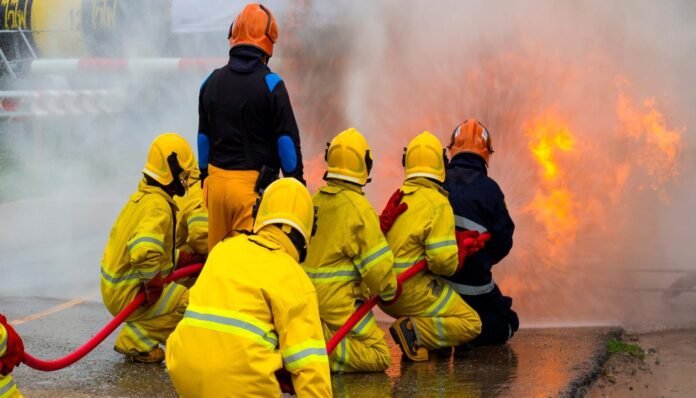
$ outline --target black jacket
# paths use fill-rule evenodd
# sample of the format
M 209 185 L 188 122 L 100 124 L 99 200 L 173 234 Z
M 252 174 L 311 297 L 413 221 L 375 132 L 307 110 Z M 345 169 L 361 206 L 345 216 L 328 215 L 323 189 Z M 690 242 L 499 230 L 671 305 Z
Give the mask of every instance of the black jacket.
M 467 153 L 460 153 L 453 158 L 448 167 L 444 186 L 449 194 L 449 200 L 454 212 L 457 229 L 487 231 L 491 233 L 492 237 L 486 244 L 485 248 L 470 257 L 467 257 L 461 271 L 448 278 L 457 283 L 475 286 L 480 286 L 491 282 L 491 267 L 501 261 L 511 250 L 513 243 L 513 234 L 515 226 L 507 210 L 503 193 L 497 183 L 487 176 L 487 169 L 482 159 L 476 155 Z
M 242 46 L 230 49 L 229 64 L 214 71 L 202 85 L 199 97 L 199 134 L 207 135 L 209 143 L 209 163 L 216 167 L 228 170 L 260 170 L 263 165 L 278 170 L 282 170 L 284 175 L 303 180 L 303 168 L 299 132 L 284 81 L 263 63 L 263 52 L 252 47 Z

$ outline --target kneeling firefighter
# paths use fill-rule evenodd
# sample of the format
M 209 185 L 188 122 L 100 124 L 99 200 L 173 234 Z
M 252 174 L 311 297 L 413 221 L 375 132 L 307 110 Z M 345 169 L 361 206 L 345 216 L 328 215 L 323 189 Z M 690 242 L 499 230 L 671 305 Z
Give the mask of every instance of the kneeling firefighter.
M 260 192 L 282 171 L 284 176 L 296 178 L 303 183 L 303 168 L 299 132 L 286 87 L 281 77 L 269 69 L 267 65 L 272 55 L 278 32 L 276 20 L 268 8 L 255 2 L 247 5 L 235 19 L 229 31 L 230 52 L 228 64 L 214 71 L 201 86 L 199 97 L 199 119 L 198 152 L 209 217 L 208 245 L 211 250 L 222 238 L 252 229 L 252 208 Z
M 304 259 L 314 226 L 314 211 L 310 195 L 301 183 L 291 178 L 283 178 L 270 184 L 255 207 L 253 234 L 242 234 L 224 240 L 213 248 L 203 270 L 191 290 L 190 303 L 182 320 L 166 342 L 166 365 L 177 392 L 184 397 L 279 396 L 281 391 L 279 380 L 285 384 L 288 371 L 298 397 L 327 397 L 332 395 L 329 363 L 318 308 L 315 288 L 298 263 Z
M 502 191 L 496 182 L 487 175 L 489 160 L 493 150 L 489 131 L 478 120 L 470 119 L 454 128 L 448 148 L 451 161 L 448 167 L 444 186 L 449 194 L 449 200 L 455 215 L 455 223 L 458 233 L 471 234 L 490 234 L 491 238 L 482 249 L 468 257 L 463 267 L 453 275 L 447 277 L 449 285 L 472 307 L 477 311 L 482 321 L 482 332 L 471 344 L 478 345 L 505 344 L 519 328 L 519 320 L 516 312 L 512 310 L 512 298 L 503 295 L 493 280 L 491 272 L 492 267 L 503 259 L 511 251 L 515 226 L 508 212 Z
M 327 342 L 348 319 L 359 305 L 372 295 L 378 294 L 384 302 L 394 302 L 398 297 L 397 282 L 392 267 L 394 257 L 380 228 L 380 219 L 364 195 L 362 187 L 368 183 L 372 162 L 369 145 L 360 132 L 352 128 L 338 134 L 331 142 L 326 152 L 327 171 L 324 178 L 327 182 L 312 198 L 317 211 L 317 232 L 308 249 L 308 255 L 303 267 L 314 284 L 317 291 L 320 313 Z M 370 312 L 335 349 L 330 357 L 332 370 L 339 372 L 385 371 L 391 363 L 391 355 L 383 332 L 378 327 L 372 312 Z
M 24 359 L 24 348 L 22 340 L 7 321 L 4 315 L 0 315 L 0 398 L 21 398 L 23 397 L 11 375 L 14 367 L 19 365 Z
M 186 195 L 181 197 L 177 196 L 174 199 L 178 208 L 177 217 L 177 225 L 176 248 L 181 252 L 179 256 L 186 255 L 191 255 L 195 257 L 188 261 L 192 263 L 199 262 L 205 262 L 205 258 L 209 252 L 208 247 L 208 213 L 204 203 L 202 188 L 200 182 L 200 172 L 196 164 L 188 179 L 188 190 Z
M 164 352 L 158 345 L 164 342 L 181 318 L 188 302 L 188 289 L 174 282 L 164 286 L 163 280 L 175 266 L 189 265 L 190 256 L 178 257 L 175 249 L 177 209 L 173 197 L 186 195 L 188 177 L 195 167 L 195 160 L 189 144 L 179 134 L 167 133 L 155 138 L 150 148 L 147 162 L 143 170 L 144 177 L 122 210 L 112 228 L 105 250 L 101 266 L 101 293 L 106 307 L 114 316 L 130 303 L 142 290 L 146 294 L 145 305 L 128 318 L 115 343 L 115 350 L 135 362 L 156 363 L 164 360 Z
M 401 348 L 406 358 L 415 361 L 428 360 L 428 351 L 462 344 L 475 338 L 481 331 L 481 322 L 477 313 L 461 299 L 450 286 L 441 281 L 440 276 L 453 275 L 459 266 L 457 242 L 455 236 L 454 215 L 442 185 L 445 179 L 446 159 L 442 145 L 434 135 L 426 131 L 414 138 L 406 147 L 402 162 L 406 174 L 405 181 L 400 190 L 403 194 L 402 200 L 409 209 L 398 217 L 386 235 L 387 240 L 395 255 L 394 268 L 397 275 L 422 259 L 426 259 L 428 264 L 427 270 L 415 276 L 403 284 L 401 297 L 393 304 L 380 303 L 381 310 L 398 319 L 390 326 L 390 332 Z

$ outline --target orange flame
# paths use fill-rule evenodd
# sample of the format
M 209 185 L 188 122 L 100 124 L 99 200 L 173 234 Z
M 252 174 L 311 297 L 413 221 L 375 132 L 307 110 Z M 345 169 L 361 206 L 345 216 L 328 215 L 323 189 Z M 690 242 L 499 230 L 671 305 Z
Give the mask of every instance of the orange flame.
M 672 129 L 667 126 L 665 117 L 657 108 L 657 101 L 653 98 L 644 99 L 641 107 L 635 105 L 622 90 L 617 97 L 616 110 L 620 124 L 619 133 L 633 140 L 637 144 L 642 145 L 638 153 L 638 164 L 645 167 L 650 178 L 648 184 L 649 188 L 658 192 L 663 200 L 668 200 L 661 187 L 664 183 L 673 179 L 678 175 L 678 156 L 683 129 Z
M 530 126 L 525 131 L 528 138 L 531 152 L 539 166 L 539 174 L 542 178 L 534 197 L 527 207 L 527 211 L 531 211 L 536 221 L 542 224 L 546 232 L 546 239 L 551 243 L 548 247 L 551 255 L 564 255 L 566 247 L 574 241 L 578 230 L 578 220 L 576 212 L 575 196 L 567 186 L 564 178 L 565 174 L 557 159 L 559 152 L 573 152 L 575 147 L 575 138 L 567 125 L 557 118 L 548 115 L 538 119 Z

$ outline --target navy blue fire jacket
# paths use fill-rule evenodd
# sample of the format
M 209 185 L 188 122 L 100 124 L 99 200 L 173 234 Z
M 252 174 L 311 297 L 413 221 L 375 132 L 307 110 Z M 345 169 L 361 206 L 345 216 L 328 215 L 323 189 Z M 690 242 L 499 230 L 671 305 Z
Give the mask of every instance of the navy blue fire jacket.
M 456 228 L 462 230 L 474 230 L 481 233 L 490 232 L 492 236 L 483 249 L 471 256 L 466 258 L 463 268 L 448 279 L 458 284 L 472 286 L 470 295 L 485 294 L 485 290 L 477 293 L 475 287 L 479 286 L 490 285 L 492 281 L 491 267 L 501 261 L 511 250 L 513 243 L 513 234 L 515 226 L 508 212 L 504 199 L 504 195 L 497 183 L 487 175 L 487 168 L 484 162 L 479 156 L 469 153 L 460 153 L 453 158 L 448 166 L 444 188 L 448 191 L 450 203 L 454 211 Z M 464 291 L 459 294 L 466 294 L 466 286 Z
M 299 132 L 285 84 L 279 75 L 270 71 L 263 61 L 263 51 L 247 46 L 238 46 L 231 49 L 228 65 L 215 70 L 202 85 L 199 96 L 199 124 L 198 147 L 200 168 L 205 169 L 209 164 L 225 170 L 260 170 L 264 166 L 283 171 L 283 175 L 303 181 L 303 166 Z

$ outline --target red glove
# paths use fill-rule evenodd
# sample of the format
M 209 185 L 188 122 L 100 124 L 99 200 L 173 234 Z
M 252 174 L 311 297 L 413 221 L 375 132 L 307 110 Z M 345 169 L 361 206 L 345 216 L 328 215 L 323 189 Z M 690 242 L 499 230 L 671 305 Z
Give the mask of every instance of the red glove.
M 380 216 L 380 228 L 385 235 L 391 228 L 398 217 L 408 209 L 408 205 L 405 203 L 400 203 L 404 195 L 402 191 L 398 190 L 392 194 Z
M 459 271 L 463 266 L 465 258 L 475 253 L 479 250 L 478 246 L 478 242 L 479 234 L 477 231 L 464 231 L 456 230 L 455 233 L 458 249 L 458 253 L 459 265 L 457 271 Z
M 147 306 L 151 306 L 155 304 L 160 297 L 162 293 L 164 287 L 164 283 L 160 273 L 147 282 L 144 282 L 142 287 L 145 294 L 145 302 Z
M 0 314 L 0 324 L 7 330 L 6 350 L 5 354 L 0 359 L 0 375 L 5 376 L 11 373 L 16 365 L 17 366 L 24 361 L 24 346 L 21 338 L 9 324 L 4 316 Z
M 292 395 L 296 395 L 296 394 L 292 380 L 291 375 L 285 368 L 281 368 L 274 373 L 278 382 L 283 393 L 287 393 Z
M 180 250 L 178 256 L 177 264 L 176 265 L 176 269 L 179 269 L 189 265 L 205 263 L 206 259 L 207 259 L 207 255 Z
M 400 283 L 397 279 L 397 286 L 396 291 L 394 297 L 390 300 L 383 300 L 380 295 L 379 299 L 382 304 L 387 305 L 391 305 L 395 303 L 399 298 L 402 293 L 402 283 Z
M 484 233 L 480 234 L 477 239 L 477 246 L 478 250 L 477 251 L 484 248 L 486 242 L 491 239 L 491 235 L 488 231 Z

